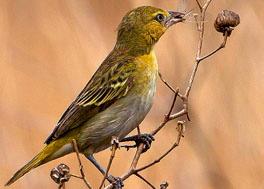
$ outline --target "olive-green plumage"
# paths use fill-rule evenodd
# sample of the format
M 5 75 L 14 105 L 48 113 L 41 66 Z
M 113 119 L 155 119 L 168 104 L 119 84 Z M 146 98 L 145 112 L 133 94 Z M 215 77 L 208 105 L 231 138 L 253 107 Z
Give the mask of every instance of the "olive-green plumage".
M 15 174 L 5 185 L 10 185 L 30 170 L 39 166 L 52 160 L 73 152 L 72 139 L 76 140 L 80 152 L 87 155 L 95 153 L 105 149 L 110 146 L 112 136 L 123 138 L 130 132 L 140 124 L 150 110 L 156 89 L 156 80 L 158 72 L 158 67 L 153 47 L 169 26 L 174 24 L 183 20 L 183 14 L 176 12 L 167 12 L 160 9 L 148 6 L 143 6 L 132 10 L 125 15 L 118 28 L 117 40 L 116 45 L 100 66 L 88 83 L 61 117 L 53 131 L 46 141 L 46 147 L 36 156 L 32 160 L 19 170 Z

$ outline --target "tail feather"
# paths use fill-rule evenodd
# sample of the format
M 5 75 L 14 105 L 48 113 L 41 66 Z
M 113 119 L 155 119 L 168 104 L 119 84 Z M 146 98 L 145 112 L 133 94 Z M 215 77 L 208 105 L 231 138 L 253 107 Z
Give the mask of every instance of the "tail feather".
M 65 143 L 66 142 L 56 142 L 54 141 L 48 145 L 37 155 L 30 161 L 16 172 L 9 180 L 5 185 L 6 186 L 7 186 L 13 183 L 25 174 L 31 170 L 45 163 L 62 156 L 67 154 L 69 151 L 68 152 L 64 151 L 66 153 L 62 153 L 58 154 L 56 152 L 60 150 Z
M 30 161 L 16 172 L 8 181 L 5 185 L 6 186 L 10 185 L 11 184 L 17 180 L 32 169 L 37 167 L 42 164 L 41 161 L 42 160 L 38 157 L 41 157 L 41 153 L 40 153 L 36 156 Z

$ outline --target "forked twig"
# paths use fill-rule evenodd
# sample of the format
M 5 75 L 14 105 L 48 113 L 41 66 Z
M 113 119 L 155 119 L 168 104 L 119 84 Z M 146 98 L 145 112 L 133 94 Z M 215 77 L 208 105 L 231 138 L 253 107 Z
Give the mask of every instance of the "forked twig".
M 162 82 L 163 80 L 163 82 L 169 89 L 175 93 L 176 93 L 176 90 L 164 79 L 160 71 L 159 73 L 158 73 L 161 80 Z
M 198 6 L 200 10 L 201 11 L 203 7 L 202 6 L 199 0 L 196 0 Z
M 224 39 L 220 46 L 210 53 L 198 59 L 197 61 L 199 61 L 199 62 L 211 56 L 217 52 L 221 49 L 224 48 L 227 42 L 228 34 L 227 30 L 224 34 Z
M 74 150 L 76 153 L 77 159 L 79 163 L 80 172 L 81 174 L 81 178 L 89 189 L 92 189 L 91 185 L 90 185 L 86 179 L 83 169 L 83 167 L 80 157 L 79 153 L 78 146 L 75 139 L 73 139 L 72 142 Z
M 176 101 L 179 91 L 178 87 L 175 91 L 174 96 L 172 103 L 172 104 L 168 113 L 165 117 L 163 122 L 153 131 L 151 133 L 153 136 L 157 134 L 166 124 L 167 122 L 171 120 L 171 114 L 174 106 L 176 102 Z
M 181 138 L 182 138 L 184 133 L 185 129 L 184 121 L 179 121 L 178 124 L 178 132 L 179 130 L 178 136 L 176 141 L 170 148 L 170 149 L 163 154 L 157 159 L 150 163 L 142 167 L 135 170 L 137 172 L 139 172 L 148 168 L 159 162 L 165 157 L 175 148 L 178 146 L 179 146 Z

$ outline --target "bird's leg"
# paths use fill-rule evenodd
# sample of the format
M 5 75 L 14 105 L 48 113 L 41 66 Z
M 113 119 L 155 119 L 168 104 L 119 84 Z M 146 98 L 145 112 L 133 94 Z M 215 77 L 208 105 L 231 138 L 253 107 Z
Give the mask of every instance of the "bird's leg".
M 133 145 L 123 145 L 120 147 L 125 147 L 128 151 L 131 147 L 132 148 L 138 147 L 140 143 L 143 143 L 144 144 L 144 148 L 142 152 L 146 152 L 151 146 L 152 141 L 156 140 L 155 139 L 153 135 L 151 134 L 145 133 L 147 134 L 140 134 L 134 135 L 127 137 L 123 138 L 120 142 L 134 141 L 137 144 Z
M 123 187 L 124 185 L 121 179 L 122 178 L 111 176 L 113 175 L 107 174 L 106 179 L 111 183 L 114 185 L 115 185 L 116 189 L 117 187 L 118 189 Z M 86 155 L 85 153 L 85 157 L 92 162 L 93 166 L 94 165 L 104 176 L 106 172 L 105 170 L 93 156 L 93 155 L 90 154 Z

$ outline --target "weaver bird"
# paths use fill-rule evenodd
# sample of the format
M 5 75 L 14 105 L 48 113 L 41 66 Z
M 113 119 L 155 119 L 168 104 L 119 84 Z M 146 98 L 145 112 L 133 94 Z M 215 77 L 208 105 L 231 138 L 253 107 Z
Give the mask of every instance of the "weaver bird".
M 184 13 L 173 11 L 165 11 L 161 9 L 149 6 L 143 6 L 132 10 L 124 16 L 118 28 L 117 41 L 113 49 L 99 67 L 85 87 L 68 108 L 59 120 L 53 131 L 47 139 L 45 148 L 29 162 L 15 173 L 13 177 L 5 185 L 10 185 L 32 169 L 57 158 L 61 157 L 74 151 L 72 144 L 72 139 L 76 140 L 80 153 L 84 154 L 102 173 L 105 173 L 103 168 L 94 159 L 93 154 L 109 147 L 113 136 L 117 137 L 121 140 L 141 123 L 151 108 L 156 89 L 156 83 L 158 72 L 158 67 L 156 57 L 154 51 L 154 46 L 169 27 L 184 20 Z

